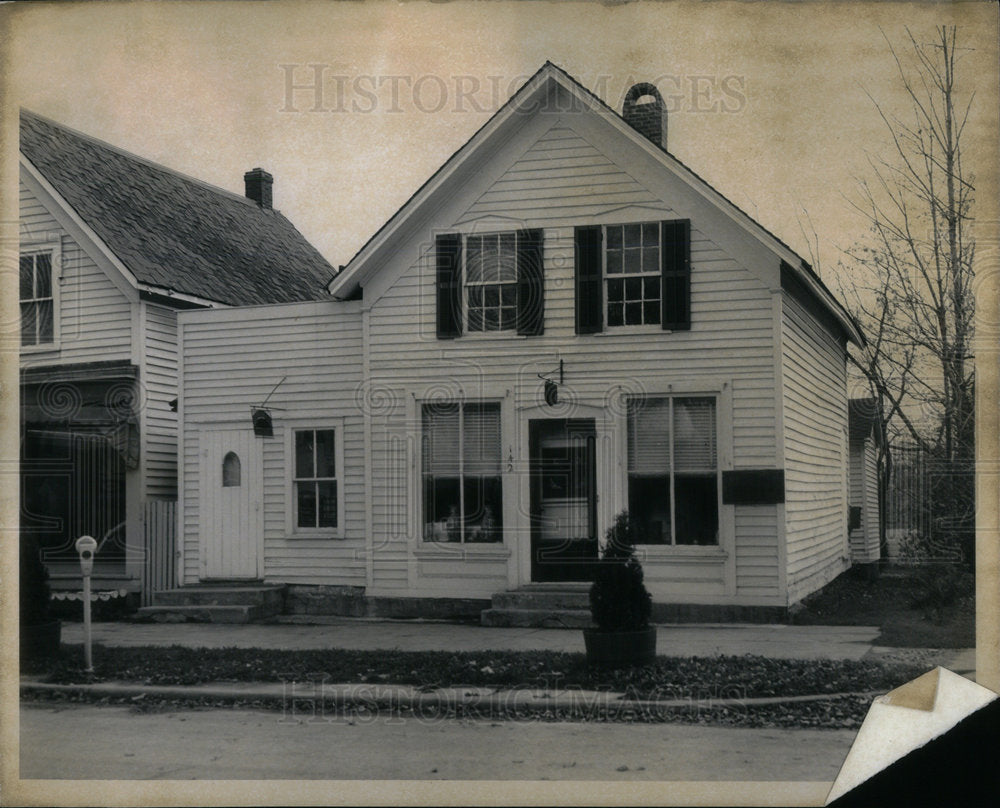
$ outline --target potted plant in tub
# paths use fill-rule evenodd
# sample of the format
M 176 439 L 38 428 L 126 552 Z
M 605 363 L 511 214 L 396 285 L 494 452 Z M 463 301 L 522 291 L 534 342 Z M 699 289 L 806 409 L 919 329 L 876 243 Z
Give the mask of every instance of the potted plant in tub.
M 656 629 L 649 622 L 652 607 L 651 598 L 643 583 L 643 571 L 634 551 L 636 528 L 626 511 L 619 514 L 606 535 L 606 539 L 589 594 L 592 619 L 596 627 L 584 629 L 584 635 L 588 665 L 617 668 L 649 664 L 655 660 Z
M 61 622 L 53 617 L 51 611 L 48 572 L 41 560 L 39 546 L 32 536 L 22 536 L 20 543 L 19 576 L 20 636 L 20 652 L 22 664 L 53 656 L 58 652 L 61 638 Z

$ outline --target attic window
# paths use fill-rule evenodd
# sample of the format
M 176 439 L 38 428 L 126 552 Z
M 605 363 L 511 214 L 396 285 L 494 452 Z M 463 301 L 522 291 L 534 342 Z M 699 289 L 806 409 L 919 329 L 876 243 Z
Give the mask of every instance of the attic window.
M 237 454 L 233 452 L 228 452 L 224 458 L 222 468 L 222 487 L 239 487 L 241 484 L 241 463 Z

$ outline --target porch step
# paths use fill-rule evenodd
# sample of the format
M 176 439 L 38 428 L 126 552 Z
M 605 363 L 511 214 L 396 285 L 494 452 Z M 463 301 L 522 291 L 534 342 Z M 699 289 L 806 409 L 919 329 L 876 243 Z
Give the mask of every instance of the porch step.
M 532 584 L 516 590 L 497 592 L 492 596 L 491 608 L 481 612 L 481 624 L 485 626 L 512 627 L 582 628 L 592 625 L 589 604 L 589 583 L 560 583 L 556 584 Z
M 481 611 L 481 625 L 491 627 L 525 627 L 548 628 L 584 628 L 592 626 L 590 610 L 570 609 L 490 609 Z
M 173 622 L 186 622 L 244 624 L 261 619 L 262 615 L 261 605 L 182 605 L 141 607 L 136 614 L 138 618 L 162 623 Z
M 236 623 L 245 623 L 276 616 L 284 611 L 286 585 L 280 584 L 250 584 L 242 582 L 195 585 L 158 591 L 153 594 L 153 605 L 140 609 L 136 617 L 160 622 L 177 621 Z

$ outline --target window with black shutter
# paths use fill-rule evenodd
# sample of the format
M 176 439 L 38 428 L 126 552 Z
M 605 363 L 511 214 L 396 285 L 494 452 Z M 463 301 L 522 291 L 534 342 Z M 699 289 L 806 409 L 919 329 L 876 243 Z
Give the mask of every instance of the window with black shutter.
M 465 333 L 478 333 L 516 330 L 519 335 L 537 335 L 544 331 L 543 237 L 541 230 L 525 230 L 463 236 L 458 234 L 439 236 L 437 240 L 437 332 L 439 338 L 453 338 Z
M 643 326 L 659 326 L 665 330 L 688 330 L 690 326 L 690 224 L 688 220 L 631 223 L 599 226 L 577 227 L 575 233 L 576 277 L 576 331 L 581 334 L 598 332 L 608 328 Z

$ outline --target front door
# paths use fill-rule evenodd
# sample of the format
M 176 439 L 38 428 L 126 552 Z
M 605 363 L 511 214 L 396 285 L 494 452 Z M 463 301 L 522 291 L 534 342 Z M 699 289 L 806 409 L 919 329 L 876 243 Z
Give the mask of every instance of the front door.
M 260 577 L 260 549 L 262 530 L 260 503 L 261 459 L 259 440 L 248 430 L 215 430 L 202 433 L 201 486 L 204 495 L 200 517 L 202 562 L 200 575 L 204 579 L 255 579 Z
M 595 464 L 596 433 L 594 419 L 534 419 L 529 424 L 529 449 L 531 461 L 531 579 L 538 582 L 587 581 L 592 579 L 594 563 L 597 557 Z

